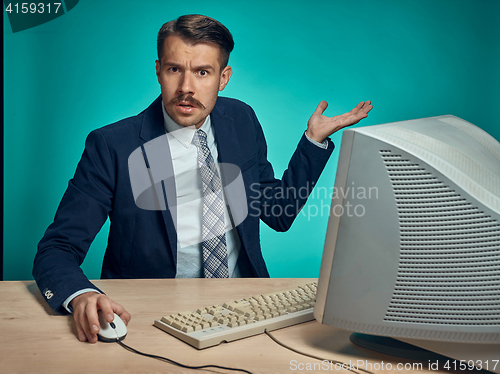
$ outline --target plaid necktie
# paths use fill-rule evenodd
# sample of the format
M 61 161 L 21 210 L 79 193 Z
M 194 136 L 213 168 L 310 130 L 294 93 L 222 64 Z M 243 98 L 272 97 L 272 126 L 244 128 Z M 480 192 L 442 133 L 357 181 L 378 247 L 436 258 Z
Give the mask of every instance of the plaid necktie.
M 226 240 L 224 218 L 224 206 L 222 182 L 207 143 L 207 135 L 203 130 L 198 129 L 195 134 L 193 141 L 198 150 L 198 165 L 201 176 L 203 188 L 203 206 L 202 229 L 203 269 L 205 278 L 228 278 L 228 266 Z

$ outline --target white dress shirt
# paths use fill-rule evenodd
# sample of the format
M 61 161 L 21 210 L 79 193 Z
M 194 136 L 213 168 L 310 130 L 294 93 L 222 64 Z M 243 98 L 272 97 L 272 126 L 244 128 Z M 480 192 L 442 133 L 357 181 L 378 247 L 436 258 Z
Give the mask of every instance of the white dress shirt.
M 168 114 L 162 104 L 165 127 L 169 144 L 174 173 L 174 177 L 176 189 L 177 213 L 176 231 L 177 235 L 177 269 L 176 278 L 196 278 L 203 277 L 202 230 L 202 219 L 203 197 L 202 183 L 197 161 L 198 151 L 192 141 L 196 130 L 195 126 L 186 127 L 177 124 Z M 241 277 L 237 262 L 241 246 L 241 241 L 236 229 L 232 226 L 227 207 L 224 214 L 228 259 L 229 277 Z M 217 166 L 218 152 L 210 117 L 208 115 L 200 128 L 207 134 L 207 143 L 213 158 Z M 225 206 L 227 206 L 225 194 L 223 194 Z

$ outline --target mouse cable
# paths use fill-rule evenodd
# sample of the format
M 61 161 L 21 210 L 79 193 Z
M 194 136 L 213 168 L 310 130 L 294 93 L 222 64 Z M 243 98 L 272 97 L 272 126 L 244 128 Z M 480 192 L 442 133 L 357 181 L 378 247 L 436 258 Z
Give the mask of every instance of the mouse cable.
M 248 371 L 243 369 L 233 368 L 216 365 L 189 366 L 164 357 L 145 353 L 139 351 L 125 344 L 120 340 L 115 341 L 120 345 L 127 350 L 137 354 L 156 359 L 168 362 L 175 365 L 185 368 L 190 369 L 195 369 L 214 368 L 234 371 L 238 371 L 250 374 L 253 374 Z
M 353 369 L 352 369 L 351 365 L 349 365 L 340 361 L 327 359 L 317 356 L 299 351 L 285 344 L 280 341 L 275 337 L 266 329 L 264 332 L 275 342 L 279 345 L 298 354 L 305 356 L 322 361 L 325 361 L 330 362 L 336 364 L 341 364 L 343 369 L 348 370 L 354 373 L 359 374 L 361 374 L 359 372 Z M 359 370 L 369 374 L 374 374 L 373 372 L 366 370 L 362 368 L 357 368 L 357 370 Z

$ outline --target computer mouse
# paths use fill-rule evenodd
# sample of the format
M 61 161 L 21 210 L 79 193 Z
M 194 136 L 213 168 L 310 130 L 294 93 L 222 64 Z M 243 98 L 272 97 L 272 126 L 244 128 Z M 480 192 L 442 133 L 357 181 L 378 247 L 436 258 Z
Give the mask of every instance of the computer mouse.
M 123 340 L 127 334 L 127 328 L 125 324 L 121 318 L 115 313 L 113 322 L 109 323 L 106 321 L 102 312 L 103 311 L 98 311 L 98 315 L 100 324 L 100 330 L 98 334 L 98 340 L 105 342 L 115 342 L 119 340 Z

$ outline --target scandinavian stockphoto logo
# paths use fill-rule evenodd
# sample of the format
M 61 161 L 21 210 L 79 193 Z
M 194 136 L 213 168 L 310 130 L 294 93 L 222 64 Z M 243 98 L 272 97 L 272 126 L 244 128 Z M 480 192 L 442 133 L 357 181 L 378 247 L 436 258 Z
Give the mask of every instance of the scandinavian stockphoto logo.
M 135 204 L 141 209 L 162 211 L 169 210 L 177 233 L 180 246 L 185 247 L 201 243 L 201 238 L 183 235 L 191 230 L 183 230 L 186 225 L 201 233 L 201 223 L 196 220 L 187 220 L 193 211 L 200 210 L 200 215 L 203 202 L 203 197 L 199 189 L 193 189 L 191 183 L 199 177 L 199 172 L 197 167 L 188 168 L 174 179 L 173 163 L 166 161 L 171 159 L 168 138 L 165 134 L 146 143 L 132 152 L 128 160 L 129 175 Z M 226 232 L 242 223 L 248 215 L 247 199 L 243 179 L 240 168 L 236 165 L 224 163 L 218 163 L 226 202 L 226 211 L 225 228 Z M 181 183 L 188 180 L 187 185 L 177 186 L 180 190 L 185 191 L 191 190 L 184 196 L 177 197 L 176 189 L 176 183 Z
M 28 29 L 35 27 L 53 20 L 63 15 L 73 9 L 78 4 L 79 0 L 60 0 L 56 2 L 41 1 L 27 2 L 10 1 L 4 0 L 4 7 L 8 17 L 13 33 L 19 32 Z
M 314 183 L 307 183 L 299 188 L 289 187 L 272 187 L 268 186 L 263 188 L 259 183 L 250 185 L 251 196 L 254 198 L 250 204 L 250 216 L 255 217 L 265 216 L 280 217 L 284 216 L 292 218 L 296 216 L 304 216 L 309 220 L 316 217 L 342 216 L 353 217 L 362 217 L 366 214 L 366 209 L 363 203 L 372 199 L 378 199 L 378 188 L 374 186 L 370 187 L 358 186 L 351 182 L 351 186 L 339 187 L 334 186 L 329 188 L 322 186 L 314 186 Z M 283 204 L 269 204 L 274 199 L 282 200 Z M 309 202 L 306 206 L 304 204 L 309 198 Z

